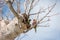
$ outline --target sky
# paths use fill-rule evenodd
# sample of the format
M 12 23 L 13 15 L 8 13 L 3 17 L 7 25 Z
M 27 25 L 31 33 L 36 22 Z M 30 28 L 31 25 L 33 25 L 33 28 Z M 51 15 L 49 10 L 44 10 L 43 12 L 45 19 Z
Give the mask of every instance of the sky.
M 60 40 L 60 15 L 57 15 L 58 16 L 53 16 L 50 18 L 51 20 L 49 23 L 50 26 L 48 27 L 41 27 L 37 28 L 37 32 L 35 34 L 34 30 L 35 29 L 33 29 L 28 32 L 24 34 L 22 34 L 14 40 Z M 60 14 L 60 0 L 40 0 L 36 6 L 31 12 L 31 13 L 38 12 L 39 8 L 45 7 L 43 8 L 45 8 L 55 3 L 56 2 L 57 3 L 55 7 L 52 11 L 51 13 L 53 14 L 54 13 L 59 13 Z M 6 16 L 7 12 L 9 13 L 10 12 L 8 6 L 6 4 L 3 8 L 3 12 L 4 18 Z M 24 11 L 22 7 L 21 5 L 21 7 L 22 13 Z M 23 2 L 23 0 L 20 1 Z M 32 16 L 31 18 L 33 18 Z M 10 14 L 10 16 L 11 16 L 11 15 Z M 13 15 L 12 16 L 13 18 Z

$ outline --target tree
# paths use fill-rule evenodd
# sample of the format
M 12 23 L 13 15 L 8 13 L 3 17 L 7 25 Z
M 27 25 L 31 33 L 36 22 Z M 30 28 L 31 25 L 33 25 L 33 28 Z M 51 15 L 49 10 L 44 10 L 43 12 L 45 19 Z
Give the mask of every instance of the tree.
M 55 3 L 51 6 L 47 8 L 43 9 L 41 9 L 36 13 L 30 14 L 31 10 L 37 5 L 36 3 L 37 3 L 41 0 L 25 0 L 24 3 L 24 9 L 25 11 L 22 15 L 20 8 L 20 0 L 19 1 L 18 3 L 17 0 L 5 0 L 6 4 L 7 4 L 11 11 L 14 15 L 15 16 L 12 21 L 7 24 L 5 24 L 6 30 L 5 28 L 3 32 L 3 29 L 0 33 L 2 36 L 5 36 L 0 39 L 2 40 L 13 40 L 20 34 L 21 36 L 22 33 L 26 33 L 32 29 L 34 28 L 36 32 L 36 27 L 37 29 L 38 25 L 40 26 L 38 27 L 46 27 L 48 26 L 40 25 L 39 24 L 41 24 L 41 23 L 50 21 L 50 19 L 48 17 L 50 17 L 54 15 L 49 16 L 49 14 L 55 6 L 57 4 Z M 38 21 L 39 15 L 40 14 L 46 10 L 49 9 L 47 13 L 44 15 L 46 16 L 44 16 L 40 19 Z M 32 15 L 37 15 L 37 19 L 33 19 L 33 20 L 32 24 L 30 24 L 32 20 L 31 21 L 30 16 L 34 16 Z M 13 7 L 13 3 L 16 2 L 17 4 L 17 9 L 16 12 L 14 8 Z M 47 17 L 48 18 L 46 21 L 44 19 Z M 3 38 L 4 38 L 5 39 L 3 39 Z M 35 2 L 35 1 L 36 1 L 36 2 Z

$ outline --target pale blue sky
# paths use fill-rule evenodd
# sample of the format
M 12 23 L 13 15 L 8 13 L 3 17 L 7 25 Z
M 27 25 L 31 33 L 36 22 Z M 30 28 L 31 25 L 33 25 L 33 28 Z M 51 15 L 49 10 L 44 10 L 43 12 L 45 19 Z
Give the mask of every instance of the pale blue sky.
M 47 27 L 41 27 L 37 29 L 37 33 L 34 32 L 34 29 L 33 29 L 25 34 L 22 34 L 20 38 L 19 36 L 19 40 L 21 39 L 22 40 L 60 40 L 60 15 L 56 16 L 51 17 L 51 22 L 49 22 L 50 26 L 50 27 L 45 28 Z M 57 5 L 56 6 L 52 11 L 52 13 L 60 13 L 60 0 L 41 0 L 40 1 L 37 6 L 32 10 L 34 11 L 30 11 L 32 12 L 30 13 L 37 12 L 39 8 L 44 7 L 48 7 L 48 6 L 53 4 L 57 1 Z M 3 7 L 3 14 L 4 16 L 8 13 L 6 12 L 9 12 L 9 8 L 7 6 L 7 5 Z M 20 9 L 23 11 L 23 8 Z M 16 39 L 18 40 L 18 38 Z M 23 0 L 21 0 L 21 1 L 22 1 Z

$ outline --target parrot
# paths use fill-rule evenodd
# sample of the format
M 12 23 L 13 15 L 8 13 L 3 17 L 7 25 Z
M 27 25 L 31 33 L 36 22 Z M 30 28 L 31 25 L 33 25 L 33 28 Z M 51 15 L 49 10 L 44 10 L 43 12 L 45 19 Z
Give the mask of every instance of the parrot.
M 33 21 L 32 25 L 33 25 L 36 33 L 37 29 L 36 31 L 37 24 L 37 20 L 35 19 L 33 19 Z

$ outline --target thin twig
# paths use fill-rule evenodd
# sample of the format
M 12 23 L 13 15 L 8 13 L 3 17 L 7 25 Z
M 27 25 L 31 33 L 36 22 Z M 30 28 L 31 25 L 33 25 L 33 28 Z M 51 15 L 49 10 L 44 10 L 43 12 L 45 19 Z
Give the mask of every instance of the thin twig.
M 41 9 L 36 13 L 30 14 L 28 15 L 30 16 L 42 13 L 43 12 L 45 11 L 40 11 Z
M 30 7 L 28 14 L 29 15 L 31 10 L 33 6 L 34 0 L 32 0 Z
M 52 17 L 53 16 L 60 15 L 60 14 L 56 14 L 58 13 L 54 14 L 46 17 Z
M 38 25 L 38 27 L 49 27 L 49 25 Z
M 33 6 L 34 0 L 32 0 L 30 7 L 28 14 L 29 14 L 32 9 L 36 6 L 39 1 L 40 0 L 37 0 L 35 4 Z
M 43 23 L 51 21 L 50 20 L 49 18 L 48 20 L 40 22 L 40 24 Z
M 33 15 L 39 14 L 52 7 L 53 5 L 50 6 L 46 8 L 42 10 L 44 11 L 40 11 L 36 13 L 30 14 L 29 13 L 30 16 Z
M 39 21 L 37 22 L 39 23 L 51 12 L 54 7 L 55 7 L 56 3 L 55 3 L 45 16 Z

